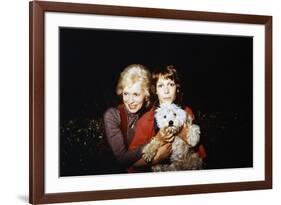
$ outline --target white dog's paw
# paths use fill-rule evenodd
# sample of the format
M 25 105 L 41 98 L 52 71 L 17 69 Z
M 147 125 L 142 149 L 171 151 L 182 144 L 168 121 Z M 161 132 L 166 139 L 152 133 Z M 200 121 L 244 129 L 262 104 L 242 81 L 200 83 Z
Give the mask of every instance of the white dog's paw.
M 188 144 L 189 144 L 193 147 L 196 146 L 200 139 L 200 127 L 198 125 L 194 124 L 193 123 L 190 127 L 189 131 L 188 142 L 187 140 Z

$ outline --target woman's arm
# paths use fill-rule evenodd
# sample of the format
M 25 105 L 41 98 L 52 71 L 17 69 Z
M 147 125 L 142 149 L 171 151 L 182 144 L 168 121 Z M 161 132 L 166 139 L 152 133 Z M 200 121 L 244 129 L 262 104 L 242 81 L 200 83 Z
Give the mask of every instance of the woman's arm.
M 143 159 L 143 158 L 140 159 L 132 165 L 132 167 L 137 168 L 145 167 L 149 167 L 157 164 L 164 160 L 165 160 L 171 155 L 172 151 L 172 147 L 171 143 L 167 143 L 160 147 L 159 148 L 155 156 L 150 164 L 146 163 Z
M 137 162 L 133 164 L 133 167 L 147 167 L 155 165 L 159 163 L 164 160 L 168 159 L 170 156 L 172 152 L 172 145 L 171 143 L 173 139 L 173 134 L 164 129 L 160 129 L 158 133 L 154 136 L 150 142 L 145 145 L 142 151 L 143 154 L 141 159 L 137 161 Z
M 104 120 L 105 132 L 107 140 L 112 150 L 114 155 L 119 162 L 121 164 L 127 167 L 129 166 L 141 158 L 141 148 L 136 149 L 132 150 L 129 150 L 121 130 L 121 120 L 120 115 L 117 109 L 115 108 L 110 108 L 105 112 L 104 116 Z

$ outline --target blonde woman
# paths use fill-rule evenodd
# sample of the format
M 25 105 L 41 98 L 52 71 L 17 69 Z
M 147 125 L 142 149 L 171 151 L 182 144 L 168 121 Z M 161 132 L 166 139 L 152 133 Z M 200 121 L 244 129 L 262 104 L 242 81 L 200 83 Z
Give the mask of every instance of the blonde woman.
M 151 77 L 150 71 L 142 65 L 138 64 L 132 64 L 125 68 L 120 75 L 117 86 L 116 93 L 122 98 L 122 103 L 116 107 L 112 107 L 107 110 L 104 115 L 105 135 L 114 155 L 121 167 L 125 170 L 141 158 L 143 145 L 141 146 L 136 146 L 134 149 L 128 150 L 128 147 L 131 142 L 134 135 L 135 125 L 142 114 L 147 111 L 150 106 L 150 99 Z M 167 158 L 170 154 L 171 150 L 171 146 L 166 145 L 159 149 L 158 157 L 154 160 L 160 161 Z

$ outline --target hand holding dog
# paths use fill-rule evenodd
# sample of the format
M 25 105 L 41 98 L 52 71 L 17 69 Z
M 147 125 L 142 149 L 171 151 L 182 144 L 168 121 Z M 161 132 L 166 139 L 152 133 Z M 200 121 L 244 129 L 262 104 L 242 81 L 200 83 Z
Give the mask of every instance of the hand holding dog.
M 185 123 L 184 123 L 180 132 L 178 135 L 181 139 L 183 139 L 187 144 L 188 142 L 188 133 L 189 135 L 188 129 L 188 125 Z
M 163 145 L 164 146 L 159 147 L 157 152 L 153 160 L 152 164 L 154 165 L 160 163 L 160 162 L 169 158 L 172 152 L 172 145 L 171 143 L 167 143 Z
M 180 133 L 179 134 L 180 137 L 191 146 L 193 147 L 197 145 L 200 140 L 200 128 L 199 126 L 194 124 L 190 125 L 187 125 L 185 122 L 182 128 Z
M 167 129 L 169 128 L 162 128 L 162 130 L 161 128 L 157 134 L 156 134 L 155 138 L 160 141 L 164 143 L 161 144 L 170 143 L 174 140 L 174 136 L 172 132 L 169 130 Z

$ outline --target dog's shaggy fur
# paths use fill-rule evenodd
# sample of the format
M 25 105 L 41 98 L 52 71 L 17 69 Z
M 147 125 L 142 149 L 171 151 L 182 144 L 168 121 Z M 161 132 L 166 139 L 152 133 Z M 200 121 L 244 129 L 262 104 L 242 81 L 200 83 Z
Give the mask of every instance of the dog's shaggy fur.
M 189 170 L 202 169 L 202 161 L 198 154 L 193 151 L 192 147 L 196 145 L 200 138 L 200 129 L 198 125 L 192 124 L 192 120 L 190 116 L 181 108 L 174 104 L 163 104 L 156 110 L 155 115 L 157 125 L 160 129 L 164 128 L 168 130 L 174 134 L 174 139 L 172 143 L 172 153 L 170 157 L 170 164 L 158 164 L 152 167 L 152 171 L 168 171 Z M 157 138 L 153 138 L 150 143 L 145 146 L 143 150 L 143 159 L 148 162 L 152 161 L 156 154 L 159 147 L 163 145 L 163 141 L 162 141 Z M 178 134 L 181 130 L 184 124 L 186 123 L 188 131 L 188 135 L 183 138 L 179 137 Z

